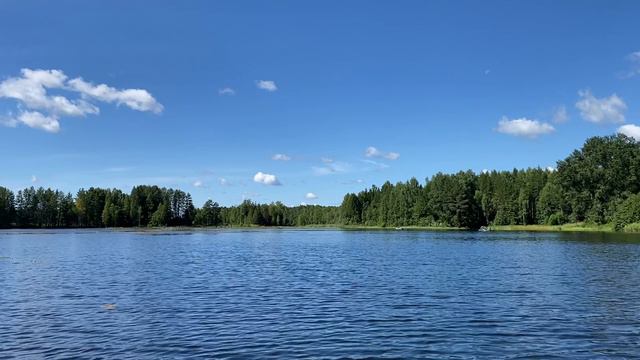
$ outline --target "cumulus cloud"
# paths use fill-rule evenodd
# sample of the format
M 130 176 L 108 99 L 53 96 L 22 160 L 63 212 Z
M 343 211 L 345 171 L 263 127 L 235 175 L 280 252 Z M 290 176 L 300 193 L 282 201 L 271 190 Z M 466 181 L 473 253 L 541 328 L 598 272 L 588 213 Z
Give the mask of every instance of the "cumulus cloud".
M 218 92 L 219 95 L 235 95 L 236 93 L 234 89 L 227 87 L 221 89 L 219 89 Z
M 576 104 L 576 108 L 580 110 L 582 117 L 589 122 L 598 123 L 623 123 L 625 120 L 624 112 L 626 111 L 627 107 L 624 101 L 614 93 L 610 97 L 597 98 L 588 90 L 581 90 L 578 95 L 582 98 Z
M 256 82 L 256 86 L 260 89 L 270 92 L 275 92 L 278 88 L 274 81 L 270 80 L 259 80 Z
M 197 180 L 193 182 L 193 186 L 197 188 L 205 187 L 204 186 L 204 185 L 203 181 L 199 180 Z
M 498 132 L 510 135 L 533 138 L 554 132 L 555 128 L 551 125 L 547 123 L 542 123 L 536 120 L 532 120 L 524 118 L 514 119 L 511 120 L 505 117 L 504 117 L 499 121 L 497 130 Z
M 311 192 L 308 192 L 305 196 L 305 198 L 310 200 L 317 199 L 318 197 L 315 193 Z
M 96 101 L 124 105 L 134 110 L 160 113 L 163 108 L 150 93 L 142 89 L 117 89 L 104 84 L 94 85 L 78 77 L 70 80 L 61 70 L 21 69 L 21 76 L 8 78 L 0 83 L 0 97 L 17 101 L 19 114 L 11 119 L 2 121 L 3 125 L 14 126 L 21 124 L 50 132 L 58 132 L 60 128 L 59 119 L 66 116 L 77 117 L 99 114 L 100 109 L 90 101 Z M 78 98 L 70 98 L 66 96 L 49 94 L 49 90 L 55 90 L 79 94 Z
M 631 124 L 627 124 L 627 125 L 620 126 L 617 131 L 619 133 L 633 138 L 637 141 L 640 141 L 640 126 L 635 125 Z
M 400 154 L 396 152 L 383 152 L 376 148 L 377 147 L 370 146 L 365 149 L 365 155 L 366 157 L 375 158 L 384 158 L 390 160 L 397 160 L 400 156 Z
M 266 185 L 281 185 L 281 184 L 275 175 L 261 172 L 259 172 L 254 175 L 253 181 L 259 183 Z
M 567 122 L 569 118 L 567 111 L 565 106 L 558 106 L 554 111 L 552 119 L 553 122 L 559 124 Z
M 272 160 L 279 161 L 287 161 L 291 160 L 291 157 L 285 154 L 275 154 L 272 156 Z

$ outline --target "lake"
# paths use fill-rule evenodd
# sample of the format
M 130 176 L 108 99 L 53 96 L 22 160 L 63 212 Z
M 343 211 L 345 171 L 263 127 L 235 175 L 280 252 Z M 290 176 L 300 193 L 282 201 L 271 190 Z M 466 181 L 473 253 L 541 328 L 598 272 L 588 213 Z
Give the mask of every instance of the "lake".
M 109 231 L 96 230 L 0 231 L 0 358 L 149 358 L 363 358 L 640 358 L 640 236 L 607 234 L 303 230 L 263 229 L 161 232 Z

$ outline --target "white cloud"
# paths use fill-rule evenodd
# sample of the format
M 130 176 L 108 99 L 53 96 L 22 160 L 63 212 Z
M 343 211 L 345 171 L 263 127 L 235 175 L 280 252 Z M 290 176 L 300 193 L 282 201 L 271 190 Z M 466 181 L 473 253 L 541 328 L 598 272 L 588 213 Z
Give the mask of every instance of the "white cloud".
M 483 174 L 487 174 L 490 173 L 490 170 L 488 169 L 484 169 L 480 172 Z
M 124 105 L 134 110 L 141 111 L 149 111 L 157 114 L 163 112 L 163 107 L 150 93 L 143 89 L 117 89 L 104 84 L 95 85 L 85 81 L 80 77 L 68 81 L 69 88 L 80 93 L 81 95 L 95 99 L 99 101 L 110 103 L 115 103 L 118 105 Z
M 287 161 L 291 160 L 291 157 L 285 154 L 275 154 L 272 156 L 272 160 L 281 161 Z
M 604 98 L 597 98 L 588 90 L 581 90 L 578 95 L 582 98 L 576 103 L 576 107 L 580 110 L 582 117 L 589 122 L 598 123 L 623 123 L 625 120 L 624 112 L 626 111 L 627 107 L 623 100 L 615 94 Z
M 235 95 L 236 93 L 234 89 L 227 87 L 221 89 L 219 89 L 218 92 L 219 95 Z
M 79 78 L 70 80 L 61 70 L 40 70 L 22 69 L 20 77 L 12 77 L 0 82 L 0 98 L 12 99 L 17 101 L 20 114 L 11 120 L 2 121 L 3 125 L 14 126 L 21 123 L 34 128 L 56 133 L 60 129 L 59 118 L 65 116 L 78 117 L 99 114 L 101 110 L 89 100 L 126 105 L 135 110 L 142 111 L 161 112 L 163 108 L 150 93 L 142 89 L 125 89 L 119 90 L 104 84 L 94 85 Z M 47 92 L 52 89 L 79 94 L 79 98 L 73 99 L 60 95 L 52 95 Z
M 259 172 L 254 175 L 253 181 L 259 183 L 266 185 L 281 185 L 281 184 L 275 175 Z
M 497 130 L 498 132 L 510 135 L 534 138 L 541 135 L 548 134 L 556 130 L 552 125 L 546 123 L 540 123 L 539 121 L 522 118 L 510 120 L 504 116 L 499 122 Z
M 16 117 L 9 117 L 2 120 L 2 124 L 9 127 L 15 127 L 19 124 L 22 124 L 32 128 L 47 131 L 45 132 L 56 133 L 60 131 L 60 125 L 57 116 L 48 116 L 36 111 L 23 111 Z
M 384 158 L 390 160 L 397 160 L 400 156 L 400 154 L 396 152 L 390 152 L 386 153 L 379 150 L 376 147 L 370 146 L 365 149 L 365 156 L 368 157 L 373 157 Z
M 569 118 L 569 117 L 565 106 L 558 106 L 554 111 L 552 119 L 553 122 L 558 124 L 567 122 Z
M 557 171 L 557 168 L 556 168 L 552 166 L 548 166 L 547 168 L 546 166 L 546 170 L 549 172 L 553 172 Z
M 305 198 L 310 200 L 317 199 L 318 197 L 315 193 L 311 192 L 308 192 L 305 196 Z
M 631 124 L 627 124 L 620 127 L 619 127 L 617 132 L 633 138 L 637 141 L 640 141 L 640 126 L 635 125 Z
M 332 163 L 335 161 L 331 158 L 325 157 L 321 157 L 321 161 L 326 164 Z
M 88 114 L 95 114 L 99 113 L 99 109 L 95 106 L 81 99 L 77 100 L 70 100 L 63 96 L 54 96 L 47 94 L 47 89 L 64 89 L 67 77 L 61 70 L 41 70 L 21 69 L 22 77 L 17 77 L 9 78 L 0 83 L 0 98 L 7 98 L 16 100 L 28 109 L 44 111 L 57 115 L 72 116 L 84 116 Z
M 275 92 L 278 88 L 274 81 L 270 80 L 259 80 L 256 82 L 256 86 L 260 89 L 270 92 Z
M 222 186 L 226 186 L 231 185 L 231 184 L 228 179 L 222 177 L 217 180 L 219 180 L 219 184 Z
M 194 181 L 192 185 L 197 188 L 200 188 L 204 186 L 204 185 L 203 181 L 199 180 L 195 180 L 197 181 Z
M 383 156 L 387 159 L 390 160 L 397 160 L 400 156 L 400 154 L 395 152 L 390 152 Z
M 34 175 L 32 175 L 31 178 L 31 182 L 34 183 L 38 182 L 38 178 Z

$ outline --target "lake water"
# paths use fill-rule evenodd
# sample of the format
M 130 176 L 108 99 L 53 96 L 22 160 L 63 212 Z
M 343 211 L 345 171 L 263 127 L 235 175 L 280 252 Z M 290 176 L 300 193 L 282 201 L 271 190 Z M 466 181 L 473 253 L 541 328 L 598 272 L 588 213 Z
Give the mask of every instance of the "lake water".
M 640 237 L 605 234 L 436 232 L 396 231 L 283 230 L 176 232 L 59 231 L 0 231 L 0 358 L 225 358 L 446 358 L 640 358 Z

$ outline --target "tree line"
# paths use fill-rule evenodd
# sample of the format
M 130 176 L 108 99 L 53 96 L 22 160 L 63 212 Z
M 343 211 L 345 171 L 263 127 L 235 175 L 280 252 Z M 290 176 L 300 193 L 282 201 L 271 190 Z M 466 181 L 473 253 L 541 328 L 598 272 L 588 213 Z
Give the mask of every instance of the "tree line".
M 206 201 L 201 208 L 195 208 L 190 194 L 180 190 L 161 188 L 157 186 L 135 186 L 129 194 L 117 189 L 106 189 L 98 188 L 80 189 L 75 196 L 56 190 L 32 187 L 19 191 L 15 194 L 7 188 L 0 187 L 0 228 L 59 228 L 84 227 L 88 228 L 107 227 L 147 227 L 182 226 L 299 226 L 340 223 L 340 207 L 319 206 L 315 205 L 288 207 L 280 202 L 269 204 L 259 204 L 247 200 L 236 206 L 223 207 L 211 200 Z
M 79 190 L 75 196 L 56 190 L 31 187 L 14 193 L 6 188 L 0 186 L 0 227 L 38 228 L 94 227 L 201 226 L 253 226 L 357 225 L 390 227 L 407 226 L 434 226 L 468 228 L 472 229 L 488 225 L 522 225 L 539 224 L 558 225 L 567 223 L 586 222 L 597 224 L 612 224 L 616 230 L 640 227 L 640 143 L 623 135 L 589 138 L 582 148 L 571 153 L 566 159 L 558 161 L 556 169 L 531 168 L 522 170 L 484 172 L 477 174 L 470 170 L 451 174 L 438 173 L 421 184 L 416 178 L 394 184 L 389 182 L 355 193 L 346 194 L 340 206 L 286 206 L 282 203 L 260 204 L 247 200 L 236 206 L 224 207 L 209 199 L 201 208 L 195 208 L 190 194 L 180 190 L 163 188 L 156 186 L 136 186 L 128 194 L 116 189 L 89 188 Z
M 535 224 L 558 225 L 569 223 L 584 222 L 596 224 L 612 224 L 617 231 L 640 222 L 640 143 L 629 137 L 619 134 L 612 136 L 588 138 L 582 148 L 571 153 L 566 159 L 558 161 L 556 169 L 531 168 L 522 170 L 484 172 L 477 174 L 471 171 L 462 171 L 455 174 L 438 173 L 422 185 L 415 179 L 395 184 L 386 183 L 379 187 L 375 186 L 355 194 L 346 194 L 341 207 L 343 220 L 346 224 L 384 226 L 436 226 L 474 228 L 490 225 L 528 225 Z

